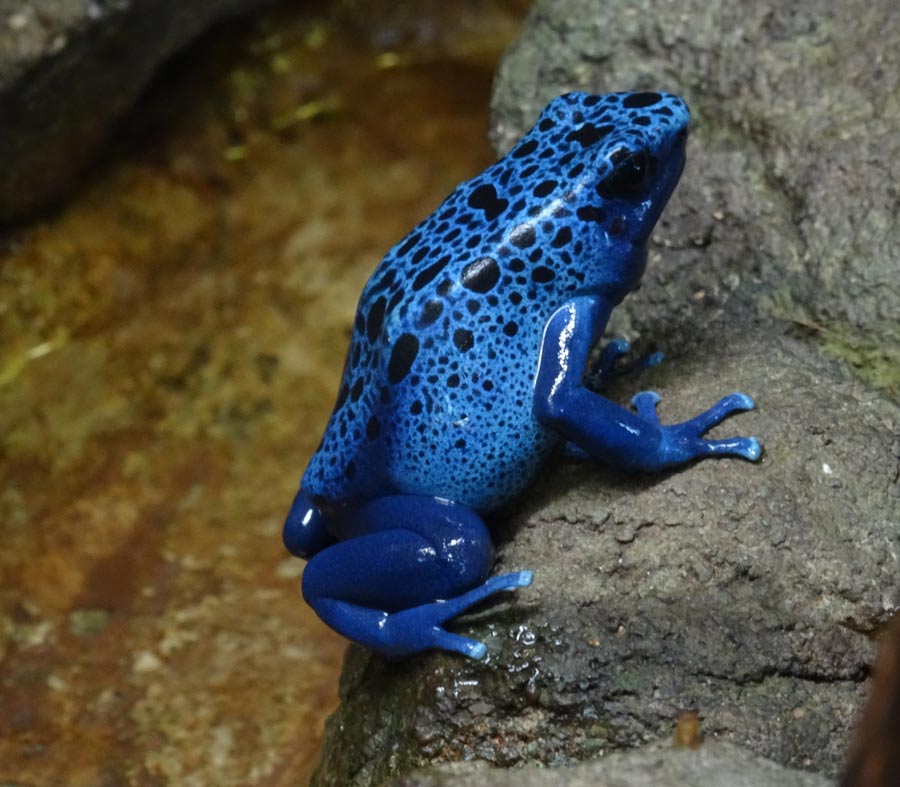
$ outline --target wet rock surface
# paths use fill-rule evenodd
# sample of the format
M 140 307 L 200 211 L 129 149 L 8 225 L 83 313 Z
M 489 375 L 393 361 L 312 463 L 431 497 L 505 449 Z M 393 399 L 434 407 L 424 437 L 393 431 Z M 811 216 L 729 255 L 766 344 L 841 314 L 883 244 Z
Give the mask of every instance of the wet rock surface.
M 89 162 L 94 160 L 119 119 L 128 111 L 163 61 L 215 22 L 264 5 L 268 0 L 71 0 L 0 0 L 0 224 L 25 218 L 38 209 L 52 204 L 68 191 Z
M 665 743 L 652 744 L 626 753 L 615 754 L 587 764 L 558 769 L 529 768 L 513 770 L 487 768 L 484 763 L 455 763 L 441 766 L 395 781 L 390 787 L 520 787 L 681 787 L 698 784 L 708 787 L 827 787 L 831 782 L 821 776 L 787 769 L 765 760 L 735 746 L 721 742 L 709 742 L 696 750 L 676 749 Z
M 900 237 L 895 221 L 897 138 L 888 109 L 900 103 L 897 72 L 883 74 L 900 50 L 890 42 L 897 10 L 887 0 L 853 9 L 810 0 L 778 11 L 752 4 L 566 1 L 537 3 L 522 37 L 506 57 L 495 85 L 493 139 L 500 153 L 507 149 L 550 97 L 567 90 L 665 89 L 685 95 L 696 116 L 685 175 L 650 244 L 645 284 L 614 313 L 610 332 L 638 340 L 638 349 L 666 351 L 665 364 L 618 382 L 608 395 L 622 403 L 641 388 L 660 391 L 663 422 L 683 421 L 734 389 L 753 394 L 760 408 L 718 427 L 711 435 L 757 434 L 766 449 L 761 464 L 708 460 L 659 477 L 627 478 L 607 468 L 567 463 L 551 471 L 520 505 L 495 517 L 499 571 L 534 568 L 534 585 L 457 623 L 457 630 L 488 642 L 491 659 L 481 665 L 438 654 L 392 664 L 352 647 L 345 662 L 341 708 L 330 722 L 316 785 L 371 785 L 429 763 L 472 758 L 503 766 L 537 762 L 552 766 L 592 758 L 667 734 L 682 710 L 697 708 L 705 735 L 733 741 L 779 763 L 827 775 L 837 773 L 862 703 L 879 632 L 900 602 L 900 409 L 897 405 L 900 349 Z

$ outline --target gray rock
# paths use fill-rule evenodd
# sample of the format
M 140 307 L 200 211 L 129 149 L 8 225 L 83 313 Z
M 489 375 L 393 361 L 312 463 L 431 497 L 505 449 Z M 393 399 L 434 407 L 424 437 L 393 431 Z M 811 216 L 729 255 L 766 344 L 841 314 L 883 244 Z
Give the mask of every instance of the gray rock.
M 706 461 L 657 477 L 626 478 L 607 468 L 561 462 L 518 506 L 495 517 L 499 571 L 534 568 L 535 584 L 458 622 L 457 630 L 488 642 L 491 659 L 479 664 L 440 653 L 393 663 L 351 647 L 342 680 L 342 706 L 330 722 L 315 785 L 374 785 L 435 762 L 478 759 L 496 766 L 565 765 L 668 736 L 681 711 L 698 709 L 706 737 L 734 741 L 778 763 L 834 776 L 864 696 L 876 635 L 900 602 L 900 254 L 900 225 L 896 224 L 900 35 L 896 3 L 841 4 L 804 0 L 784 8 L 720 0 L 550 0 L 538 3 L 520 40 L 502 64 L 494 99 L 494 140 L 501 153 L 527 127 L 550 96 L 573 89 L 663 88 L 686 96 L 697 120 L 685 176 L 652 241 L 644 286 L 614 313 L 613 329 L 669 354 L 666 364 L 620 382 L 608 395 L 624 403 L 637 389 L 658 389 L 664 423 L 686 419 L 733 389 L 754 395 L 760 408 L 717 428 L 712 435 L 758 434 L 767 450 L 759 466 L 735 460 Z
M 0 0 L 0 224 L 23 218 L 61 196 L 74 182 L 161 64 L 169 56 L 216 21 L 264 4 L 264 0 L 17 0 Z
M 546 0 L 535 5 L 527 28 L 500 67 L 493 102 L 493 142 L 502 153 L 528 127 L 549 98 L 569 90 L 666 89 L 684 96 L 693 110 L 696 126 L 689 146 L 687 170 L 657 234 L 666 247 L 662 264 L 650 266 L 641 292 L 618 314 L 619 328 L 634 334 L 688 341 L 696 327 L 723 312 L 764 311 L 806 327 L 823 347 L 855 364 L 866 378 L 900 397 L 900 206 L 900 11 L 895 0 L 855 3 L 808 0 L 787 4 L 737 3 L 726 0 Z
M 715 741 L 701 745 L 696 751 L 672 748 L 671 744 L 661 743 L 652 744 L 630 752 L 614 754 L 583 765 L 553 769 L 529 768 L 510 770 L 487 767 L 484 763 L 455 763 L 439 766 L 394 782 L 390 787 L 687 787 L 694 784 L 709 787 L 827 787 L 833 783 L 823 777 L 784 768 L 731 744 Z
M 805 344 L 778 333 L 776 324 L 730 325 L 722 321 L 699 332 L 691 352 L 644 373 L 612 395 L 649 386 L 663 395 L 660 411 L 665 421 L 682 420 L 733 387 L 754 392 L 761 408 L 717 428 L 712 434 L 756 433 L 768 450 L 759 466 L 737 460 L 705 461 L 664 476 L 629 478 L 594 464 L 567 463 L 548 475 L 516 509 L 495 518 L 499 541 L 497 571 L 534 568 L 534 585 L 459 622 L 457 630 L 488 642 L 491 660 L 479 664 L 440 653 L 391 663 L 355 647 L 349 651 L 342 680 L 342 706 L 330 721 L 317 785 L 370 785 L 435 760 L 478 758 L 503 767 L 534 761 L 557 766 L 668 735 L 681 711 L 698 709 L 706 736 L 733 740 L 783 764 L 834 774 L 842 758 L 851 726 L 864 697 L 864 680 L 875 651 L 872 636 L 900 604 L 900 485 L 899 407 L 851 379 Z

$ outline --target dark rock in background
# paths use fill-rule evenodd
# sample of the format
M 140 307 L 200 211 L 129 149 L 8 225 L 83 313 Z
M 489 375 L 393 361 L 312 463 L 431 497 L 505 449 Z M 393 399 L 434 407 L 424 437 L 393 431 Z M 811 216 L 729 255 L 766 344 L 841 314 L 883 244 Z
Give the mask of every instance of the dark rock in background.
M 105 143 L 117 121 L 125 114 L 162 62 L 216 21 L 265 4 L 262 0 L 0 0 L 0 224 L 22 219 L 61 197 Z
M 848 756 L 840 787 L 890 787 L 896 784 L 900 768 L 900 748 L 897 744 L 898 731 L 900 727 L 900 614 L 893 618 L 874 667 L 868 702 L 855 734 Z
M 807 0 L 784 8 L 701 0 L 548 0 L 537 4 L 521 39 L 502 65 L 494 99 L 494 142 L 501 153 L 527 128 L 550 97 L 568 90 L 668 89 L 687 98 L 696 120 L 684 177 L 650 245 L 645 283 L 614 315 L 611 330 L 669 355 L 664 365 L 621 381 L 609 394 L 622 403 L 640 388 L 660 391 L 663 422 L 683 421 L 734 389 L 753 394 L 760 408 L 718 427 L 712 435 L 757 434 L 767 451 L 759 466 L 735 460 L 705 461 L 659 477 L 626 478 L 607 468 L 569 463 L 554 471 L 515 509 L 496 517 L 498 572 L 533 567 L 536 583 L 456 624 L 459 631 L 487 641 L 491 659 L 483 665 L 440 654 L 392 663 L 351 647 L 345 666 L 341 710 L 331 719 L 316 785 L 371 785 L 431 762 L 477 758 L 501 767 L 536 762 L 559 766 L 668 735 L 681 711 L 696 708 L 706 736 L 728 739 L 784 764 L 829 775 L 837 773 L 862 702 L 878 634 L 900 602 L 900 240 L 897 224 L 900 73 L 900 12 L 892 0 L 854 6 Z

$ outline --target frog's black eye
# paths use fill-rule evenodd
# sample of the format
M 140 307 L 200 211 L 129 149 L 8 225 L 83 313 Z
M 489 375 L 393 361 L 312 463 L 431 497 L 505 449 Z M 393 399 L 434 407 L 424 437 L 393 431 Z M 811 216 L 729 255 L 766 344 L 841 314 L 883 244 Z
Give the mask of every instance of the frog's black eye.
M 646 152 L 638 151 L 622 158 L 616 163 L 613 172 L 602 181 L 597 187 L 598 194 L 605 199 L 628 199 L 641 195 L 648 185 L 653 174 L 652 160 Z

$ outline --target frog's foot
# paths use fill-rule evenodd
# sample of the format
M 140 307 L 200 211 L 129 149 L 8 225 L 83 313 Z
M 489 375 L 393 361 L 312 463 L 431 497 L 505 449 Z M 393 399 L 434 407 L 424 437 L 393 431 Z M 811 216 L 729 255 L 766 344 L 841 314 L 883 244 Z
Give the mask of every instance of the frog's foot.
M 704 434 L 732 414 L 754 409 L 755 403 L 751 397 L 742 393 L 734 393 L 723 398 L 710 409 L 690 420 L 679 424 L 665 426 L 661 425 L 662 435 L 661 453 L 665 456 L 665 464 L 679 463 L 704 456 L 725 455 L 738 456 L 755 462 L 761 457 L 761 447 L 756 437 L 735 437 L 711 440 L 703 439 Z M 661 398 L 656 392 L 644 391 L 635 395 L 631 401 L 641 420 L 660 425 L 656 407 Z
M 660 397 L 652 392 L 639 393 L 632 401 L 637 413 L 622 407 L 586 387 L 583 381 L 583 372 L 592 344 L 608 313 L 607 305 L 598 296 L 578 296 L 560 307 L 546 323 L 533 390 L 533 412 L 538 422 L 558 433 L 579 450 L 575 451 L 566 446 L 568 452 L 605 461 L 628 471 L 655 471 L 705 456 L 737 455 L 754 461 L 760 457 L 761 449 L 756 438 L 737 437 L 721 440 L 705 440 L 702 435 L 730 414 L 754 408 L 753 400 L 745 394 L 733 394 L 724 398 L 708 411 L 687 422 L 670 426 L 662 426 L 654 409 Z
M 427 649 L 440 649 L 457 652 L 479 661 L 487 654 L 487 648 L 483 643 L 446 631 L 441 625 L 461 614 L 466 610 L 495 594 L 531 585 L 532 571 L 520 571 L 490 578 L 481 586 L 454 598 L 435 602 L 399 612 L 388 614 L 384 620 L 383 633 L 389 648 L 385 649 L 388 653 L 402 655 Z
M 334 523 L 334 530 L 343 540 L 319 552 L 307 565 L 303 577 L 303 595 L 325 623 L 349 638 L 386 655 L 401 656 L 435 648 L 458 652 L 478 660 L 487 653 L 484 644 L 446 631 L 442 625 L 491 595 L 531 584 L 531 572 L 523 571 L 488 578 L 493 558 L 489 534 L 481 518 L 472 509 L 440 499 L 415 496 L 388 496 L 348 511 Z
M 469 608 L 498 593 L 530 585 L 533 577 L 531 571 L 521 571 L 490 578 L 480 586 L 458 596 L 444 601 L 437 601 L 395 612 L 373 609 L 346 601 L 324 598 L 309 601 L 322 619 L 341 633 L 385 655 L 397 657 L 432 649 L 440 649 L 459 653 L 477 660 L 484 658 L 488 649 L 483 643 L 445 630 L 443 624 L 459 615 Z

